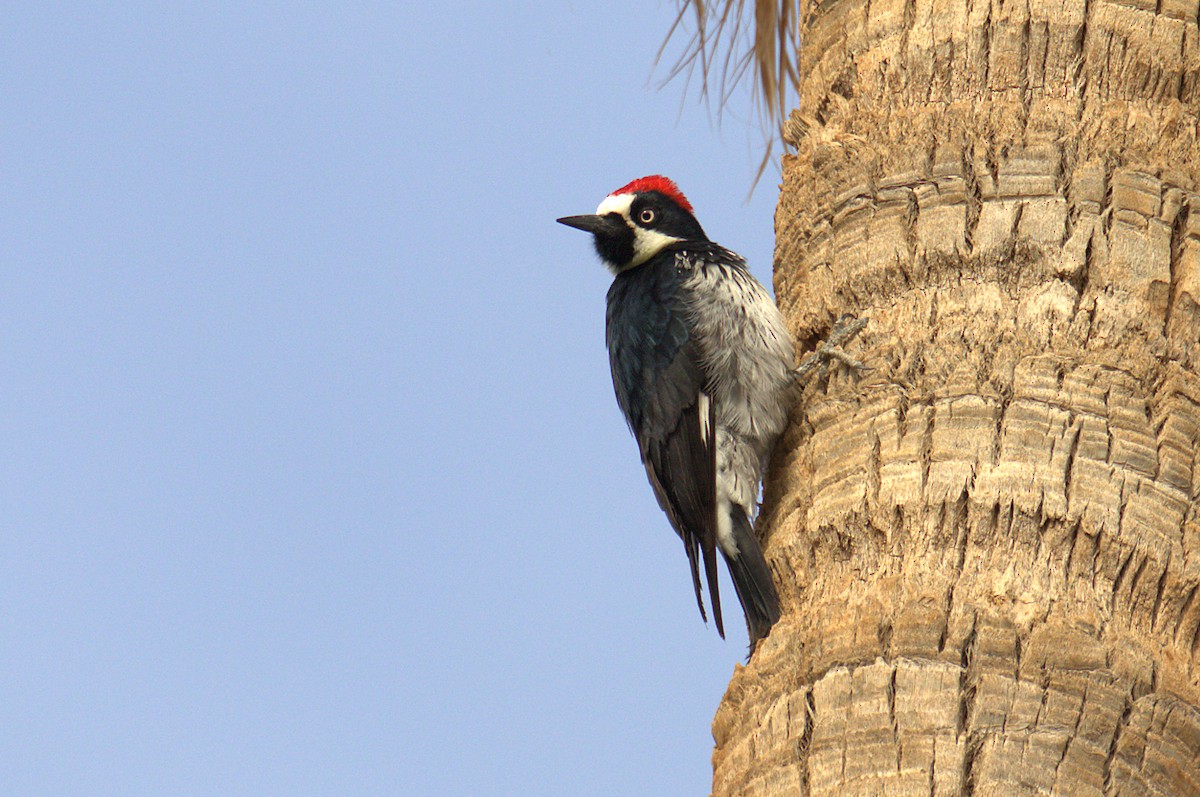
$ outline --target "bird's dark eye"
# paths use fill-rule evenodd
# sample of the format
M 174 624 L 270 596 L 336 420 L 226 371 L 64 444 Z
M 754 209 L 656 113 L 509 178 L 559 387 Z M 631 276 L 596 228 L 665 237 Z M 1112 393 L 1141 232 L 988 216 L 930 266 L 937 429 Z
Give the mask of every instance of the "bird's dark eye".
M 638 217 L 640 222 L 645 225 L 652 224 L 656 219 L 656 214 L 654 210 L 646 207 L 645 209 L 641 210 Z

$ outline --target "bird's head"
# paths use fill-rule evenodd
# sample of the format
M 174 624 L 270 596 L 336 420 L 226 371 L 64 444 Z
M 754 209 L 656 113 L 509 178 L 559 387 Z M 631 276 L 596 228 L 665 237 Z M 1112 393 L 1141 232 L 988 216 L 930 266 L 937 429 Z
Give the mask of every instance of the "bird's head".
M 611 193 L 602 201 L 594 214 L 558 218 L 558 222 L 593 234 L 596 250 L 607 266 L 615 273 L 643 264 L 669 245 L 681 241 L 708 241 L 707 237 L 694 216 L 691 205 L 673 181 L 660 175 L 652 175 L 635 180 Z

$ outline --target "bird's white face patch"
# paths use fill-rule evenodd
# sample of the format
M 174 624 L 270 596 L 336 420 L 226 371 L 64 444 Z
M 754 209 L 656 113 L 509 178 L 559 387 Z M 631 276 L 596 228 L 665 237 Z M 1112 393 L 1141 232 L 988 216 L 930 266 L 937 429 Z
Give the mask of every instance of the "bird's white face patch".
M 609 213 L 617 213 L 621 215 L 628 221 L 630 220 L 630 210 L 632 202 L 634 198 L 634 194 L 615 194 L 607 197 L 601 202 L 596 211 L 596 215 L 605 215 Z
M 666 235 L 655 230 L 650 230 L 633 223 L 631 216 L 631 207 L 635 194 L 626 193 L 610 195 L 601 202 L 596 211 L 597 216 L 612 213 L 618 213 L 633 231 L 634 235 L 633 249 L 634 255 L 631 261 L 617 270 L 641 265 L 657 254 L 668 245 L 684 239 Z

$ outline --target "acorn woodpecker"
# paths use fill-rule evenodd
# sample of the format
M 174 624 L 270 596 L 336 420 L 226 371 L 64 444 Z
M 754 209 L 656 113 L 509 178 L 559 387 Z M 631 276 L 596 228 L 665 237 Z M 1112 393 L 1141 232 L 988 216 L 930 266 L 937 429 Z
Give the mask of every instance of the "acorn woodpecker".
M 744 258 L 710 241 L 693 214 L 693 207 L 670 179 L 656 175 L 637 179 L 607 195 L 594 214 L 559 218 L 561 224 L 592 233 L 597 253 L 615 276 L 607 295 L 606 335 L 616 399 L 637 441 L 647 476 L 659 503 L 684 543 L 699 611 L 706 621 L 699 568 L 702 562 L 717 630 L 724 637 L 716 560 L 717 548 L 725 559 L 742 606 L 752 651 L 780 617 L 776 588 L 753 528 L 761 476 L 774 442 L 785 427 L 795 384 L 792 340 L 773 299 L 748 271 Z

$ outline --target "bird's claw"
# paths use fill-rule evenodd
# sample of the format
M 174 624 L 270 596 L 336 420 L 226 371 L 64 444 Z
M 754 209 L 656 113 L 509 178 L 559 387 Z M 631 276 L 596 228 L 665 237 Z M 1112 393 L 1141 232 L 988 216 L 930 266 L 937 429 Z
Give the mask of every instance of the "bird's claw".
M 795 378 L 800 381 L 806 380 L 813 370 L 820 367 L 823 377 L 829 364 L 835 361 L 845 366 L 858 375 L 870 370 L 863 363 L 846 353 L 841 346 L 855 337 L 867 324 L 867 319 L 854 317 L 848 314 L 839 318 L 827 339 L 810 352 L 792 372 Z

